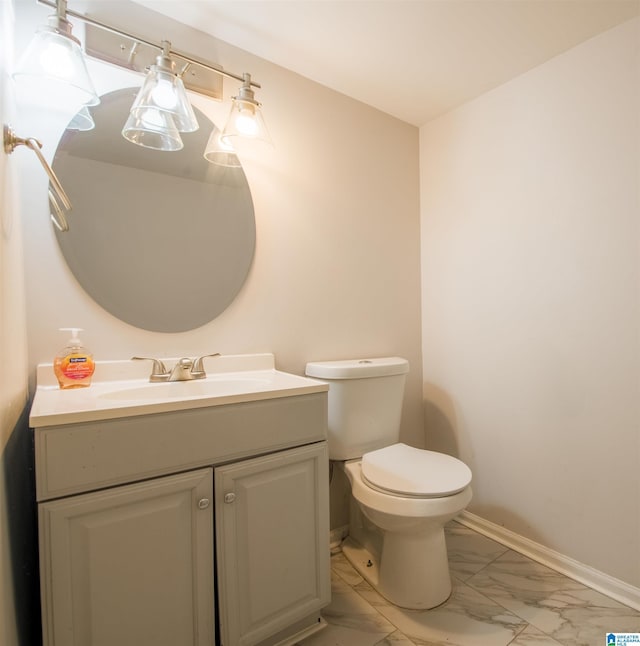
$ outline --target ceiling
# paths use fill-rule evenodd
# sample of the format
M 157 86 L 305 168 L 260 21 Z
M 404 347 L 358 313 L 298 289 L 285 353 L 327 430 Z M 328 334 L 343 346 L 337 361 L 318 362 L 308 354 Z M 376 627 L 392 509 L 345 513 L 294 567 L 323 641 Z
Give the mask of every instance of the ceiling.
M 515 77 L 603 31 L 640 14 L 640 0 L 221 0 L 134 0 L 139 4 L 211 35 L 417 126 Z

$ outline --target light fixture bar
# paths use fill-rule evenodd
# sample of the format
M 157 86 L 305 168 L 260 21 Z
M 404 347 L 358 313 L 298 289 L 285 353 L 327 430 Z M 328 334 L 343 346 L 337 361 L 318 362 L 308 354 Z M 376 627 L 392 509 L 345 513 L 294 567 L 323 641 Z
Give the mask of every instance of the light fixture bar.
M 74 11 L 66 7 L 66 15 L 80 20 L 92 26 L 107 30 L 122 37 L 138 42 L 157 49 L 162 53 L 162 45 L 149 40 L 138 35 L 112 26 L 98 20 Z M 190 64 L 199 66 L 224 77 L 242 82 L 245 80 L 244 75 L 236 74 L 212 65 L 178 50 L 171 49 L 169 53 L 176 56 Z M 52 0 L 37 0 L 38 3 L 54 8 L 57 10 L 58 6 L 56 2 Z M 251 87 L 261 88 L 260 84 L 251 79 Z M 65 4 L 67 0 L 62 0 Z
M 157 48 L 105 29 L 85 24 L 83 41 L 85 54 L 95 59 L 142 74 L 146 75 L 149 69 L 156 61 L 158 54 Z M 223 100 L 223 76 L 204 67 L 194 65 L 173 54 L 172 59 L 176 65 L 176 71 L 187 89 L 219 101 Z

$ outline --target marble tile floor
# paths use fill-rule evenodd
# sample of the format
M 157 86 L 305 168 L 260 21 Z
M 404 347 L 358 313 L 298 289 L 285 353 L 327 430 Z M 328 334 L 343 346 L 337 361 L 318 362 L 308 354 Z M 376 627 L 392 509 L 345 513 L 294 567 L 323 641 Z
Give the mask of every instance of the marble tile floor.
M 603 646 L 607 632 L 640 632 L 640 613 L 453 521 L 446 527 L 453 593 L 442 606 L 427 611 L 407 610 L 393 606 L 376 593 L 352 567 L 341 552 L 332 557 L 332 602 L 322 613 L 329 626 L 301 642 L 299 646 Z

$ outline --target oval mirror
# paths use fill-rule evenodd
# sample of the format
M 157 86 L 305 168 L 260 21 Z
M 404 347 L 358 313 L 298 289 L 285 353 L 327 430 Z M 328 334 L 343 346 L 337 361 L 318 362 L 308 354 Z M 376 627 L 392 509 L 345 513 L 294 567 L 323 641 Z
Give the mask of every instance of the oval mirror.
M 90 111 L 96 127 L 88 131 L 76 130 L 73 121 L 62 135 L 52 166 L 74 206 L 68 217 L 70 231 L 56 233 L 59 246 L 70 269 L 84 290 L 102 307 L 121 320 L 137 327 L 158 332 L 179 332 L 194 329 L 214 319 L 234 300 L 248 275 L 255 248 L 255 219 L 250 190 L 241 166 L 223 166 L 207 162 L 202 156 L 209 137 L 215 127 L 202 112 L 194 108 L 200 127 L 195 133 L 182 134 L 184 149 L 174 152 L 160 152 L 130 143 L 122 137 L 121 132 L 138 87 L 111 92 L 101 97 L 101 103 Z

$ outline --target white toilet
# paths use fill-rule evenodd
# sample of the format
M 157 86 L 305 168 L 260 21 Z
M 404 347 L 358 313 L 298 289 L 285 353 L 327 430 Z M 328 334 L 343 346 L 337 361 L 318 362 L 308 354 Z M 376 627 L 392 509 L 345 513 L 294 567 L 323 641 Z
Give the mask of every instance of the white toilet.
M 328 439 L 330 459 L 345 472 L 351 485 L 352 500 L 349 536 L 342 545 L 345 556 L 365 579 L 388 600 L 398 606 L 414 609 L 428 609 L 443 603 L 452 593 L 443 525 L 467 507 L 472 497 L 470 469 L 461 461 L 444 454 L 414 448 L 398 442 L 405 377 L 409 367 L 406 359 L 391 357 L 362 360 L 349 360 L 307 363 L 306 374 L 329 383 L 328 408 Z

